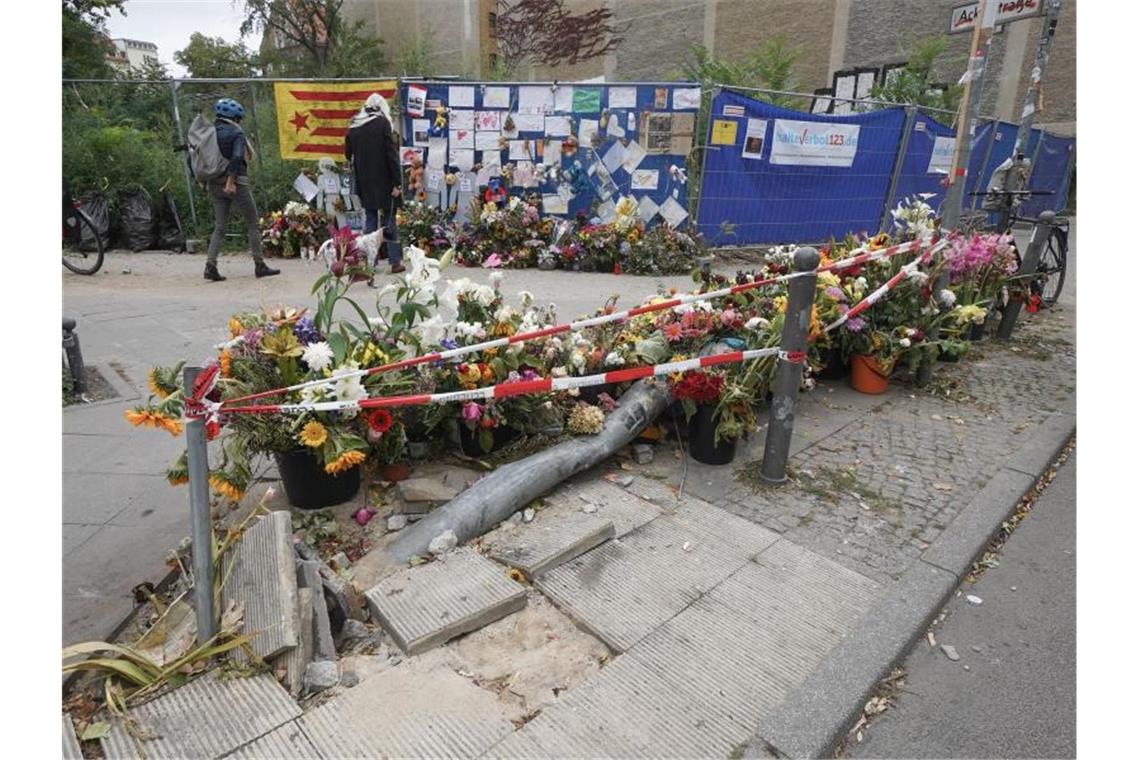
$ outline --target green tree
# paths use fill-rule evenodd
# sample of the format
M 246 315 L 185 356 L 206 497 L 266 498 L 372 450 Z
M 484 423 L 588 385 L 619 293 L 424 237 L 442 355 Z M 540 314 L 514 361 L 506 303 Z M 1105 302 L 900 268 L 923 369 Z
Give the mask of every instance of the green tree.
M 341 12 L 345 0 L 244 0 L 245 18 L 241 26 L 242 37 L 254 32 L 266 33 L 270 38 L 270 44 L 263 46 L 262 55 L 267 66 L 284 76 L 352 77 L 381 74 L 387 64 L 381 48 L 382 40 L 366 34 L 362 20 L 350 24 Z
M 114 47 L 106 33 L 105 26 L 107 20 L 115 10 L 124 13 L 122 6 L 124 0 L 62 0 L 62 77 L 67 78 L 109 78 L 114 75 L 114 70 L 107 60 L 107 55 L 114 52 Z
M 401 76 L 420 77 L 433 77 L 437 72 L 434 61 L 435 51 L 434 34 L 430 29 L 425 35 L 418 35 L 413 39 L 405 41 L 401 48 L 396 61 L 396 71 L 391 73 Z
M 243 42 L 227 43 L 222 37 L 212 38 L 196 32 L 191 35 L 186 47 L 174 53 L 174 60 L 186 68 L 192 78 L 246 78 L 258 76 L 260 67 L 256 55 L 247 49 Z
M 932 117 L 944 123 L 951 123 L 962 93 L 962 85 L 955 84 L 944 90 L 934 88 L 933 70 L 935 62 L 946 50 L 948 43 L 945 37 L 934 36 L 919 39 L 911 46 L 906 67 L 892 73 L 885 84 L 873 86 L 871 94 L 873 98 L 893 103 L 908 104 L 942 109 L 952 113 L 932 113 Z

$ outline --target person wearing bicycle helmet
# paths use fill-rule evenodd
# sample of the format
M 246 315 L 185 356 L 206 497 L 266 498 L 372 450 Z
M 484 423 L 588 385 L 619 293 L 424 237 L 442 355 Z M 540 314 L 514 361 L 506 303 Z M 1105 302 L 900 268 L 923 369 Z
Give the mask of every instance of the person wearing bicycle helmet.
M 231 213 L 235 204 L 245 221 L 251 254 L 255 263 L 255 276 L 259 278 L 279 274 L 279 270 L 271 268 L 263 260 L 257 210 L 248 179 L 248 162 L 255 155 L 240 126 L 245 114 L 242 105 L 229 97 L 216 101 L 214 108 L 216 137 L 221 155 L 229 160 L 227 171 L 222 176 L 208 182 L 208 190 L 212 198 L 215 222 L 208 248 L 208 255 L 204 276 L 208 281 L 222 281 L 226 279 L 217 269 L 217 259 Z
M 365 233 L 377 232 L 382 222 L 391 270 L 394 274 L 405 270 L 401 262 L 401 251 L 394 215 L 400 204 L 402 177 L 396 141 L 393 132 L 389 105 L 380 93 L 372 93 L 352 120 L 345 141 L 345 157 L 351 166 L 355 192 L 365 210 Z

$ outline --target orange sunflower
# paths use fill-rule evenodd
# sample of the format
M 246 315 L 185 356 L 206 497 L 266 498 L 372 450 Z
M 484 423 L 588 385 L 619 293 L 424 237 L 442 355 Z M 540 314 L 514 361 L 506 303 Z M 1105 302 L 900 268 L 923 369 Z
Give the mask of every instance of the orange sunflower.
M 325 472 L 329 474 L 336 475 L 346 471 L 364 462 L 366 457 L 363 452 L 352 450 L 343 453 L 333 461 L 325 465 Z
M 181 435 L 183 429 L 181 421 L 165 416 L 160 413 L 144 407 L 134 409 L 125 411 L 124 415 L 130 424 L 137 427 L 152 427 L 165 430 L 173 436 Z

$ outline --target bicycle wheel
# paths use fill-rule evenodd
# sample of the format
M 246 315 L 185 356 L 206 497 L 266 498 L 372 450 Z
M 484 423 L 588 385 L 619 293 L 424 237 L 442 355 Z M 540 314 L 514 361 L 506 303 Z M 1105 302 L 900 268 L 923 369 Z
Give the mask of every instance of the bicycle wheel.
M 77 208 L 70 220 L 65 220 L 65 224 L 74 219 L 74 229 L 65 234 L 63 242 L 63 265 L 73 272 L 90 275 L 98 271 L 104 260 L 104 244 L 96 227 L 90 218 Z M 89 241 L 93 241 L 95 251 L 86 251 L 83 246 Z
M 1039 294 L 1043 303 L 1050 307 L 1055 305 L 1064 285 L 1067 262 L 1067 233 L 1057 227 L 1053 227 L 1038 264 L 1038 271 L 1037 285 L 1040 289 Z

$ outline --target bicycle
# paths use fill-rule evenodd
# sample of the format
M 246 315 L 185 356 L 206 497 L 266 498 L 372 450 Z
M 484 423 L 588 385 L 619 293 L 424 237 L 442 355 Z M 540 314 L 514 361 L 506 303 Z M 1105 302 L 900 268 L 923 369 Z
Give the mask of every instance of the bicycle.
M 1029 281 L 1030 293 L 1038 298 L 1043 305 L 1050 307 L 1055 305 L 1064 285 L 1067 266 L 1069 223 L 1068 218 L 1058 217 L 1050 227 L 1048 240 L 1040 255 L 1036 271 Z M 1011 234 L 1015 224 L 1021 222 L 1037 225 L 1037 218 L 1018 216 L 1015 212 L 1016 208 L 1024 198 L 1036 195 L 1055 195 L 1053 191 L 1007 190 L 990 190 L 982 192 L 973 192 L 969 195 L 996 196 L 1001 197 L 1001 204 L 997 211 L 998 218 L 996 223 L 990 224 L 988 218 L 991 212 L 983 211 L 962 216 L 962 227 L 969 230 L 997 232 Z M 1015 240 L 1013 246 L 1019 270 L 1023 261 Z
M 63 192 L 63 265 L 74 273 L 90 275 L 96 273 L 104 263 L 104 243 L 94 222 L 82 207 L 82 201 L 74 200 L 65 185 Z

